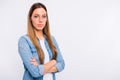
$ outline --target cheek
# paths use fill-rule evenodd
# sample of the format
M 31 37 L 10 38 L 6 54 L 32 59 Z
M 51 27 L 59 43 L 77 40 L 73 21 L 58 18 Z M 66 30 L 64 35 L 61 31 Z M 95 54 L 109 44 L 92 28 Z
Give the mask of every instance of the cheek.
M 47 22 L 47 21 L 48 20 L 44 21 L 45 26 Z
M 31 23 L 34 25 L 32 26 L 36 26 L 37 23 L 36 20 L 31 20 Z

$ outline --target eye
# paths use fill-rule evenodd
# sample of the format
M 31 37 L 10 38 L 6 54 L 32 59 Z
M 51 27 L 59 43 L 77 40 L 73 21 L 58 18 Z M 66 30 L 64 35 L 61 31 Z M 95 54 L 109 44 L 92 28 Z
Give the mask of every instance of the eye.
M 34 18 L 37 18 L 39 16 L 35 15 Z
M 41 16 L 44 18 L 47 18 L 47 16 L 45 15 Z

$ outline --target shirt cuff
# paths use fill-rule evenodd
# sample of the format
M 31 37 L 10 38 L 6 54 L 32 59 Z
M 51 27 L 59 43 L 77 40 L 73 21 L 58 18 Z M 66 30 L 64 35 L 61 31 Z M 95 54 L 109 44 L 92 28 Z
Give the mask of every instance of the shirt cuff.
M 38 67 L 40 75 L 43 75 L 44 73 L 44 66 L 42 65 L 38 65 Z
M 59 73 L 62 69 L 62 67 L 60 63 L 58 63 L 55 65 L 57 68 L 57 69 Z

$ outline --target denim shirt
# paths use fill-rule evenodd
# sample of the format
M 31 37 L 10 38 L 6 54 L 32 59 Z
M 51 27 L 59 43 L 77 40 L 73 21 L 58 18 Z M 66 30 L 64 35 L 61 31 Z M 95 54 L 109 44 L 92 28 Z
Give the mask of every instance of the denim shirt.
M 35 47 L 28 36 L 26 35 L 24 35 L 20 37 L 18 43 L 18 51 L 23 62 L 24 67 L 25 71 L 24 70 L 23 80 L 43 80 L 43 79 L 44 73 L 43 75 L 44 68 L 42 63 L 41 65 L 38 57 L 37 51 Z M 54 37 L 52 35 L 52 40 L 57 50 L 57 60 L 56 58 L 57 62 L 56 65 L 55 65 L 58 71 L 57 72 L 59 72 L 63 70 L 65 65 L 64 60 L 61 53 L 57 43 Z M 49 57 L 51 60 L 52 56 L 52 52 L 46 39 L 46 37 L 44 42 L 47 50 L 49 54 Z M 30 63 L 30 61 L 32 57 L 35 57 L 39 64 L 38 66 L 35 66 Z M 51 73 L 53 74 L 53 80 L 56 80 L 55 75 L 56 71 L 55 73 Z M 39 39 L 38 40 L 40 43 Z

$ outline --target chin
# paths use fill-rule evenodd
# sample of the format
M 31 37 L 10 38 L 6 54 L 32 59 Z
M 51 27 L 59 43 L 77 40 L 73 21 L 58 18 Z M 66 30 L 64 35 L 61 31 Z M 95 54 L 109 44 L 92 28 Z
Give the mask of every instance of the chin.
M 39 29 L 41 28 L 37 29 L 39 31 L 43 30 L 43 28 Z
M 35 28 L 36 31 L 42 31 L 44 29 L 42 28 Z

